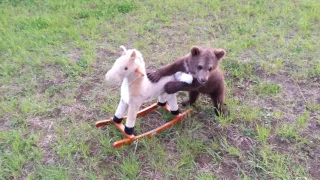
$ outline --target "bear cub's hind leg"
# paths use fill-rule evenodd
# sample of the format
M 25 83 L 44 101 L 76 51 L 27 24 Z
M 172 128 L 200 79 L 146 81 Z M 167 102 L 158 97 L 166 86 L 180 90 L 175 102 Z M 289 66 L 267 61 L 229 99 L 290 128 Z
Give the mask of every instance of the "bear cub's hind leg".
M 189 91 L 189 99 L 182 102 L 182 106 L 193 105 L 194 105 L 194 104 L 198 98 L 200 93 L 199 92 L 195 90 L 196 91 Z
M 222 114 L 226 115 L 224 111 L 226 110 L 224 99 L 224 93 L 211 93 L 210 96 L 212 100 L 214 108 L 215 113 L 217 116 L 221 116 Z

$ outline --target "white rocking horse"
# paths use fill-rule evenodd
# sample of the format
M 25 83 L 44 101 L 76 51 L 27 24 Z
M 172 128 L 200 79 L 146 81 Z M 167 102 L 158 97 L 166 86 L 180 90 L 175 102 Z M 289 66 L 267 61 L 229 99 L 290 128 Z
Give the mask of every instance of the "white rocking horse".
M 98 127 L 110 124 L 114 124 L 127 138 L 116 142 L 112 145 L 115 147 L 119 147 L 125 144 L 130 144 L 135 140 L 146 136 L 150 137 L 155 134 L 160 132 L 170 127 L 180 121 L 187 113 L 191 112 L 191 109 L 188 110 L 181 114 L 178 107 L 177 102 L 176 94 L 169 94 L 165 93 L 164 87 L 167 82 L 179 80 L 190 84 L 193 79 L 192 75 L 179 72 L 174 75 L 164 77 L 156 83 L 152 83 L 146 76 L 145 64 L 141 53 L 135 49 L 131 49 L 127 50 L 124 46 L 119 46 L 122 48 L 123 52 L 122 56 L 117 59 L 111 69 L 106 73 L 105 78 L 108 83 L 113 84 L 119 84 L 122 80 L 121 89 L 121 98 L 114 117 L 107 120 L 100 121 L 96 123 L 96 127 Z M 144 115 L 159 107 L 157 106 L 162 106 L 176 117 L 169 122 L 155 129 L 143 134 L 137 136 L 133 135 L 136 118 Z M 139 112 L 142 103 L 150 101 L 158 97 L 158 102 L 144 109 Z M 126 118 L 125 126 L 121 123 L 124 118 Z M 124 116 L 127 110 L 128 112 L 127 117 Z

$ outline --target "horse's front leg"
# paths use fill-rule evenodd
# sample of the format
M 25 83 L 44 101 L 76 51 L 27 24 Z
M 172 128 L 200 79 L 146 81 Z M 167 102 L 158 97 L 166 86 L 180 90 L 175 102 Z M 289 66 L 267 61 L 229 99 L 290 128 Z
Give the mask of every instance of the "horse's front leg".
M 132 135 L 134 131 L 134 129 L 136 117 L 141 105 L 141 103 L 130 103 L 129 105 L 127 118 L 125 126 L 125 133 L 129 135 Z
M 121 123 L 124 115 L 128 108 L 128 104 L 126 103 L 121 99 L 120 100 L 120 101 L 118 105 L 117 109 L 113 118 L 113 121 L 117 123 Z

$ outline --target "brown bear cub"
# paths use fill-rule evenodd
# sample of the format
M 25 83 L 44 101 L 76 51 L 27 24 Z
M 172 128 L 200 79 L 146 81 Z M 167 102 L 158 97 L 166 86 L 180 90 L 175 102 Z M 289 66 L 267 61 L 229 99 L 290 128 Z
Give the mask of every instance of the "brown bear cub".
M 179 91 L 189 91 L 189 100 L 183 102 L 182 105 L 193 105 L 196 101 L 200 93 L 207 94 L 211 97 L 213 104 L 215 108 L 215 112 L 218 116 L 226 112 L 225 105 L 225 87 L 224 76 L 219 67 L 219 63 L 226 53 L 224 49 L 216 49 L 200 47 L 192 47 L 191 52 L 185 56 L 179 57 L 176 61 L 161 68 L 152 73 L 147 74 L 150 81 L 154 82 L 158 82 L 162 76 L 169 76 L 174 74 L 179 71 L 189 73 L 193 76 L 193 80 L 191 84 L 179 81 L 175 81 L 169 82 L 165 85 L 165 91 L 169 94 L 175 93 Z

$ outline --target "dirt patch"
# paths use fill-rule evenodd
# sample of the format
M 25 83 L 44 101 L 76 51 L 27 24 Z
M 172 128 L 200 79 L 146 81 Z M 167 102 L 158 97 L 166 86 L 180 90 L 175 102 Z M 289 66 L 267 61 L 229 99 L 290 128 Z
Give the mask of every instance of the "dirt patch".
M 39 143 L 39 147 L 43 148 L 47 148 L 51 146 L 50 145 L 53 141 L 53 135 L 49 134 L 48 134 L 43 138 L 42 139 Z
M 77 102 L 72 106 L 63 106 L 59 109 L 61 109 L 61 116 L 68 117 L 75 117 L 75 120 L 78 122 L 91 122 L 95 120 L 95 117 L 100 116 L 106 116 L 104 115 L 106 114 L 99 110 L 93 110 L 86 107 L 86 105 L 78 102 Z
M 255 142 L 249 137 L 247 136 L 243 136 L 238 139 L 238 143 L 237 145 L 242 152 L 248 152 L 252 150 L 252 149 L 255 145 L 254 146 Z
M 195 161 L 200 172 L 211 172 L 213 168 L 212 159 L 212 157 L 210 155 L 206 154 L 202 155 L 201 155 L 197 157 L 196 157 Z
M 93 156 L 99 153 L 100 151 L 100 147 L 98 142 L 91 142 L 93 143 L 87 142 L 90 143 L 90 151 L 89 152 L 91 156 Z
M 53 81 L 47 80 L 49 81 L 47 81 L 43 83 L 42 84 L 40 89 L 40 93 L 44 93 L 47 89 L 55 85 L 56 83 Z
M 161 171 L 148 169 L 144 169 L 142 170 L 140 175 L 145 179 L 161 180 L 166 179 L 165 175 Z
M 73 60 L 73 62 L 78 62 L 82 55 L 82 50 L 80 48 L 76 48 L 72 50 L 67 54 L 67 57 Z
M 27 120 L 28 124 L 28 127 L 32 129 L 37 131 L 40 130 L 44 130 L 48 132 L 49 131 L 53 128 L 54 124 L 54 120 L 50 119 L 45 119 L 38 117 L 35 118 Z
M 78 89 L 77 95 L 75 97 L 77 101 L 81 100 L 84 96 L 88 94 L 93 87 L 93 85 L 87 84 L 82 84 Z
M 310 130 L 311 131 L 312 131 L 314 135 L 318 134 L 319 136 L 320 132 L 320 119 L 318 119 L 317 120 L 316 115 L 312 114 L 308 122 L 308 127 Z
M 31 162 L 26 162 L 28 163 L 24 163 L 22 167 L 21 173 L 22 174 L 18 177 L 12 179 L 23 180 L 24 180 L 26 176 L 27 178 L 29 174 L 35 170 L 35 164 Z
M 41 131 L 44 133 L 42 138 L 41 138 L 37 144 L 38 147 L 42 149 L 43 149 L 43 153 L 44 153 L 42 158 L 41 161 L 44 164 L 53 164 L 56 162 L 57 156 L 56 157 L 50 145 L 54 143 L 54 137 L 53 132 L 55 127 L 55 123 L 53 119 L 43 119 L 39 117 L 37 117 L 29 120 L 28 121 L 28 126 L 29 128 L 35 131 Z
M 78 112 L 83 112 L 81 113 L 85 112 L 86 108 L 85 105 L 78 103 L 76 103 L 72 106 L 62 106 L 61 109 L 61 114 L 66 115 L 73 115 L 77 113 Z
M 249 49 L 247 50 L 242 51 L 240 55 L 239 56 L 238 60 L 241 62 L 247 63 L 248 62 L 252 61 L 252 59 L 259 59 L 259 56 L 256 54 L 259 54 L 252 49 Z
M 122 52 L 122 50 L 120 48 L 115 50 L 116 51 L 104 48 L 99 48 L 98 50 L 98 54 L 100 55 L 98 59 L 100 60 L 101 59 L 105 57 L 111 57 L 116 56 L 114 57 L 121 56 Z
M 167 140 L 165 143 L 165 150 L 169 155 L 173 155 L 174 156 L 175 153 L 178 153 L 178 151 L 176 147 L 177 147 L 177 145 L 174 139 L 169 139 L 171 140 Z M 175 157 L 171 157 L 173 158 Z
M 68 80 L 67 78 L 57 66 L 51 65 L 47 65 L 49 66 L 46 66 L 42 69 L 43 73 L 44 74 L 45 74 L 49 73 L 53 75 L 53 79 L 43 79 L 47 77 L 40 77 L 38 80 L 37 87 L 40 93 L 44 93 L 48 89 L 55 86 L 61 86 L 65 84 Z
M 166 123 L 166 122 L 163 118 L 161 114 L 158 110 L 156 110 L 148 114 L 142 118 L 138 119 L 140 120 L 140 127 L 142 132 L 146 132 L 161 126 L 162 125 Z
M 55 156 L 53 151 L 48 149 L 46 150 L 44 150 L 44 154 L 41 160 L 41 163 L 45 165 L 52 165 L 56 163 L 58 158 L 59 157 Z
M 255 143 L 253 139 L 248 136 L 246 136 L 242 135 L 242 131 L 241 133 L 238 128 L 233 126 L 231 126 L 226 129 L 226 135 L 229 141 L 234 146 L 238 148 L 243 152 L 249 152 L 255 145 Z
M 319 178 L 320 176 L 320 165 L 319 156 L 318 159 L 317 159 L 313 161 L 312 160 L 310 164 L 309 171 L 310 175 L 315 178 Z
M 285 122 L 295 124 L 298 116 L 302 115 L 307 110 L 308 111 L 307 103 L 320 103 L 319 86 L 311 81 L 307 81 L 305 80 L 297 82 L 287 74 L 268 75 L 263 72 L 259 72 L 258 76 L 264 79 L 270 80 L 272 82 L 281 85 L 281 98 L 272 99 L 272 96 L 264 99 L 258 99 L 255 106 L 259 106 L 267 109 L 271 111 L 279 110 L 283 113 L 282 117 L 275 121 L 271 122 L 271 126 L 275 127 Z M 319 161 L 320 153 L 316 146 L 319 144 L 316 139 L 318 138 L 317 136 L 320 132 L 320 126 L 317 119 L 319 113 L 310 110 L 310 117 L 308 120 L 306 128 L 302 127 L 298 127 L 299 137 L 307 138 L 311 142 L 311 145 L 302 145 L 302 147 L 297 149 L 298 145 L 291 141 L 287 139 L 282 139 L 277 135 L 271 135 L 268 140 L 268 144 L 271 144 L 274 150 L 281 153 L 285 154 L 289 153 L 298 154 L 302 154 L 298 157 L 293 157 L 294 159 L 298 158 L 302 158 L 308 161 L 309 165 L 308 170 L 310 175 L 316 178 L 320 177 L 319 165 Z M 273 104 L 267 103 L 271 100 L 274 100 Z
M 287 101 L 291 101 L 291 104 L 294 103 L 297 105 L 292 108 L 295 112 L 299 113 L 303 112 L 306 107 L 306 102 L 315 102 L 320 96 L 319 91 L 319 87 L 312 84 L 306 83 L 297 83 L 291 78 L 286 77 L 288 76 L 283 75 L 279 74 L 281 75 L 272 75 L 265 77 L 268 79 L 272 82 L 274 83 L 281 84 L 282 88 L 283 98 L 283 100 Z
M 95 62 L 92 66 L 94 70 L 94 74 L 91 75 L 91 80 L 94 82 L 100 83 L 103 78 L 104 78 L 104 74 L 109 70 L 117 58 L 121 56 L 121 52 L 119 48 L 119 51 L 113 51 L 109 49 L 105 48 L 100 48 L 98 49 L 97 50 L 97 59 Z
M 221 179 L 237 179 L 237 175 L 236 170 L 237 166 L 234 162 L 230 161 L 226 161 L 222 163 L 221 162 L 216 172 L 216 175 Z
M 284 153 L 292 151 L 291 150 L 291 146 L 292 142 L 291 144 L 288 140 L 283 140 L 278 136 L 274 136 L 274 138 L 271 138 L 267 141 L 271 143 L 269 144 L 272 144 L 274 149 L 276 149 L 277 153 L 278 152 Z
M 56 156 L 51 147 L 51 143 L 52 145 L 54 142 L 54 138 L 52 134 L 48 134 L 44 136 L 45 137 L 41 139 L 39 143 L 39 147 L 43 149 L 44 153 L 44 154 L 41 160 L 42 163 L 47 165 L 50 164 L 54 164 L 56 161 L 58 157 Z
M 4 131 L 9 129 L 10 128 L 9 123 L 9 121 L 5 119 L 3 120 L 5 121 L 0 120 L 0 125 L 1 123 L 0 127 L 0 131 Z
M 75 100 L 78 101 L 90 99 L 92 94 L 99 95 L 99 93 L 105 93 L 105 84 L 103 84 L 105 75 L 111 65 L 110 61 L 113 62 L 116 58 L 115 56 L 121 55 L 120 52 L 114 52 L 108 49 L 104 48 L 100 48 L 96 50 L 98 55 L 97 59 L 94 64 L 92 64 L 93 71 L 89 74 L 82 74 L 81 76 L 83 79 L 82 83 L 77 89 L 75 97 Z M 94 97 L 95 101 L 99 101 L 100 102 L 102 96 Z M 105 102 L 105 98 L 104 100 L 103 98 L 101 102 Z M 111 58 L 115 59 L 114 60 L 108 60 Z
M 105 159 L 100 159 L 97 166 L 98 166 L 98 169 L 112 169 L 122 161 L 123 160 L 119 159 L 114 155 L 111 155 L 104 158 Z M 118 174 L 114 174 L 117 172 L 112 173 L 108 174 L 108 179 L 119 179 Z

